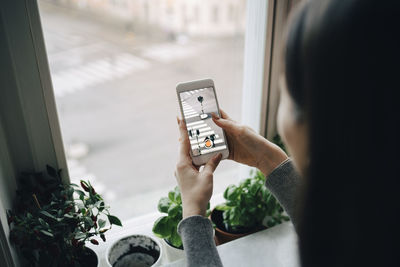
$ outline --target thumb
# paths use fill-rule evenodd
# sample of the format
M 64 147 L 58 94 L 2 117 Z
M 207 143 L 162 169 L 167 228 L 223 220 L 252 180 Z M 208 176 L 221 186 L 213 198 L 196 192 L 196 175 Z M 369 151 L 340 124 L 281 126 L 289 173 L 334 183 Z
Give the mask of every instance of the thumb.
M 231 120 L 228 119 L 224 119 L 219 117 L 214 113 L 212 113 L 212 118 L 215 124 L 220 127 L 229 132 L 234 131 L 235 128 L 237 128 L 237 126 L 235 122 Z
M 222 158 L 222 154 L 220 153 L 219 153 L 213 157 L 209 160 L 205 166 L 203 171 L 208 172 L 212 174 L 215 170 L 219 164 Z

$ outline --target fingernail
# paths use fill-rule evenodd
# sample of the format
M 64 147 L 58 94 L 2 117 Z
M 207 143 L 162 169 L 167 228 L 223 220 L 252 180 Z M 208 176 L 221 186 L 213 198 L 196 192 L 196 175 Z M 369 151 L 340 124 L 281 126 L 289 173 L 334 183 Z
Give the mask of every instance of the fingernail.
M 220 153 L 219 153 L 213 158 L 216 160 L 220 160 L 222 158 L 222 154 Z
M 220 119 L 213 111 L 212 114 L 213 118 L 217 120 Z

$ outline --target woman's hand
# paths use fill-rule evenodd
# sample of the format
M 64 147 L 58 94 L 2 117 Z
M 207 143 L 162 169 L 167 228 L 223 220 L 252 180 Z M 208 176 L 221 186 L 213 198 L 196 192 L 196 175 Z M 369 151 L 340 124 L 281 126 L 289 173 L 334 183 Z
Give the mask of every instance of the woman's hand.
M 180 147 L 179 160 L 176 168 L 175 175 L 181 191 L 183 211 L 183 218 L 194 215 L 200 215 L 205 216 L 207 208 L 207 205 L 212 195 L 213 187 L 213 173 L 217 167 L 223 155 L 219 153 L 209 160 L 202 170 L 200 172 L 198 167 L 197 167 L 192 164 L 192 160 L 190 156 L 190 143 L 184 121 L 177 118 L 180 132 Z
M 217 125 L 225 130 L 230 153 L 228 158 L 237 162 L 258 168 L 261 171 L 267 176 L 288 157 L 285 152 L 276 145 L 268 141 L 268 140 L 256 133 L 249 127 L 241 125 L 229 118 L 229 117 L 224 111 L 220 110 L 222 116 L 220 117 L 213 113 L 213 120 Z

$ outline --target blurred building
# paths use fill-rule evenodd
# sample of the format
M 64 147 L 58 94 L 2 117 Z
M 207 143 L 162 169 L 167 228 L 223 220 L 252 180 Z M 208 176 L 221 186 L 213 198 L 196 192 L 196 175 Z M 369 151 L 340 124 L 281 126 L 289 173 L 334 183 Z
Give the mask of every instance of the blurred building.
M 192 36 L 226 36 L 239 35 L 244 33 L 245 25 L 245 18 L 246 0 L 56 0 L 59 2 L 67 3 L 81 9 L 116 17 L 130 23 L 134 29 L 136 25 L 146 25 L 155 26 L 173 34 L 186 34 Z

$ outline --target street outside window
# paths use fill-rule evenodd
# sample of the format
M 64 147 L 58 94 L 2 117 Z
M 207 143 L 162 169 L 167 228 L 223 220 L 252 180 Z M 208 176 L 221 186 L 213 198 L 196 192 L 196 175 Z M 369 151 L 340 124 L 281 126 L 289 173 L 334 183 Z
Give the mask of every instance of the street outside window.
M 176 120 L 179 108 L 175 87 L 178 82 L 207 78 L 214 79 L 219 105 L 233 118 L 240 121 L 241 109 L 246 0 L 194 0 L 120 1 L 72 0 L 68 1 L 50 0 L 39 0 L 40 14 L 64 144 L 71 181 L 77 184 L 80 179 L 90 180 L 96 191 L 102 195 L 111 207 L 112 212 L 123 220 L 156 211 L 158 200 L 176 185 L 174 173 L 178 153 L 179 135 Z M 223 161 L 216 172 L 214 194 L 221 193 L 227 185 L 237 181 L 238 166 L 230 161 Z M 218 145 L 218 138 L 210 135 L 209 146 Z

